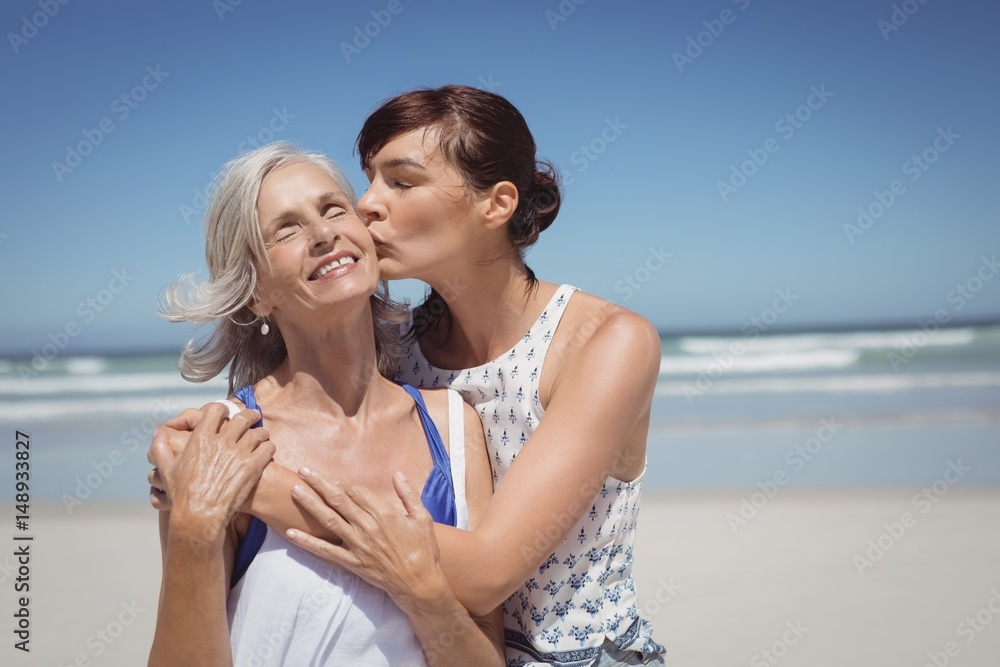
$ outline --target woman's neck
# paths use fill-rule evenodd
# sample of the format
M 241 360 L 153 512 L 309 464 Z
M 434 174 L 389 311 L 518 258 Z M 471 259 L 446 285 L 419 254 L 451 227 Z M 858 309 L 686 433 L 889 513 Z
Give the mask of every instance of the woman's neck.
M 457 277 L 429 283 L 448 304 L 448 312 L 426 336 L 427 349 L 448 368 L 469 368 L 488 362 L 509 349 L 537 317 L 539 302 L 548 298 L 547 294 L 541 294 L 537 284 L 532 284 L 528 270 L 520 259 L 471 265 Z
M 321 326 L 297 327 L 285 325 L 282 330 L 288 355 L 272 375 L 276 390 L 280 389 L 280 400 L 292 402 L 298 407 L 348 419 L 365 419 L 367 414 L 378 409 L 385 394 L 386 382 L 378 372 L 374 338 L 374 329 L 369 308 L 365 308 L 363 314 L 345 321 L 328 322 Z

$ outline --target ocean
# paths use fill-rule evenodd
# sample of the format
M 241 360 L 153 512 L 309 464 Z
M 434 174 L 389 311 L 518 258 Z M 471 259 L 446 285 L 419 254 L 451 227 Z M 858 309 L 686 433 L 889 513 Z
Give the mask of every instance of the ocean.
M 653 406 L 644 489 L 658 491 L 733 488 L 768 491 L 780 486 L 811 487 L 890 487 L 932 485 L 943 479 L 966 486 L 1000 486 L 1000 325 L 928 330 L 867 331 L 734 336 L 664 336 L 661 369 Z M 153 428 L 166 418 L 226 394 L 224 378 L 201 384 L 186 383 L 176 370 L 176 353 L 151 355 L 54 357 L 43 364 L 27 359 L 0 358 L 0 426 L 11 443 L 7 450 L 13 470 L 15 431 L 30 433 L 32 501 L 62 501 L 68 511 L 89 500 L 146 500 L 146 453 Z M 0 484 L 0 498 L 13 498 L 13 483 Z

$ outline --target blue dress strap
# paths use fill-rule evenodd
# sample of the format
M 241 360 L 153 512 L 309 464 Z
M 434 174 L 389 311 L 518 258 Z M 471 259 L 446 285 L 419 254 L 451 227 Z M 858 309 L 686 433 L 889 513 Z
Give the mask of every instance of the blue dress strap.
M 411 396 L 415 402 L 432 458 L 433 466 L 423 490 L 421 500 L 435 522 L 453 526 L 457 525 L 457 510 L 455 502 L 455 492 L 452 480 L 450 461 L 439 432 L 428 412 L 420 391 L 409 384 L 401 384 L 402 388 Z

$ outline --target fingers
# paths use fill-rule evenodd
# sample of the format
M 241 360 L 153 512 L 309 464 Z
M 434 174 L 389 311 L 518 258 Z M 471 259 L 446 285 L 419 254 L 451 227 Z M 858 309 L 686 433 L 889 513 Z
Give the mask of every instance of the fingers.
M 154 430 L 153 442 L 160 440 L 167 442 L 175 455 L 180 455 L 188 443 L 193 431 L 202 418 L 203 410 L 186 409 L 180 416 L 172 418 Z M 147 454 L 147 460 L 154 466 L 158 465 L 152 446 Z
M 296 485 L 292 491 L 293 499 L 306 511 L 319 521 L 322 526 L 346 542 L 352 538 L 355 534 L 351 526 L 336 510 L 331 508 L 315 490 L 303 485 Z
M 154 487 L 150 487 L 150 502 L 153 508 L 162 511 L 167 511 L 171 510 L 171 504 L 168 495 L 163 491 Z
M 170 444 L 164 438 L 163 430 L 162 432 L 159 426 L 154 433 L 154 438 L 147 454 L 147 460 L 155 467 L 159 467 L 164 468 L 171 464 L 176 457 Z
M 162 491 L 166 488 L 164 481 L 161 476 L 158 468 L 154 466 L 147 475 L 147 479 L 151 487 L 155 488 Z
M 273 458 L 276 451 L 275 445 L 269 440 L 266 439 L 255 446 L 250 455 L 251 465 L 257 472 L 258 478 L 263 470 Z M 263 429 L 254 429 L 258 431 Z
M 221 426 L 219 433 L 227 437 L 231 437 L 235 441 L 239 440 L 250 428 L 260 420 L 260 411 L 249 409 L 245 409 L 234 416 L 226 423 Z
M 165 441 L 170 447 L 175 455 L 180 455 L 189 442 L 192 432 L 185 430 L 179 430 L 161 424 L 154 433 L 154 438 Z
M 179 415 L 168 420 L 163 424 L 171 428 L 183 431 L 192 431 L 198 424 L 203 416 L 203 410 L 188 408 Z
M 370 518 L 370 513 L 356 503 L 354 499 L 348 496 L 339 485 L 330 483 L 314 471 L 304 467 L 299 470 L 299 476 L 314 489 L 329 507 L 333 509 L 350 524 L 359 525 Z
M 270 435 L 266 428 L 261 427 L 259 428 L 251 428 L 243 434 L 237 442 L 237 446 L 247 453 L 256 451 L 264 443 L 269 441 Z
M 420 519 L 429 518 L 429 514 L 424 506 L 420 497 L 401 471 L 397 471 L 393 477 L 393 484 L 398 497 L 399 497 L 407 513 L 411 518 Z
M 203 407 L 203 416 L 193 431 L 195 435 L 211 435 L 218 434 L 229 413 L 227 407 L 219 403 L 210 403 Z
M 347 496 L 355 503 L 357 507 L 365 512 L 369 515 L 378 519 L 381 524 L 389 519 L 399 516 L 398 508 L 391 505 L 383 499 L 372 492 L 369 488 L 359 485 L 352 485 L 346 489 Z

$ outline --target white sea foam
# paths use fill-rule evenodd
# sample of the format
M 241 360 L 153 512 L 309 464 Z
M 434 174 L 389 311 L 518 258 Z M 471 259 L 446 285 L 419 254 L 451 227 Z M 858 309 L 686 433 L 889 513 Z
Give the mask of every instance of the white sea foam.
M 945 426 L 951 428 L 978 428 L 1000 424 L 1000 410 L 957 408 L 911 412 L 890 412 L 866 415 L 858 414 L 836 417 L 835 421 L 851 429 L 920 429 Z M 745 418 L 727 419 L 687 419 L 651 424 L 650 436 L 661 438 L 688 438 L 692 435 L 723 433 L 742 435 L 764 432 L 770 433 L 804 431 L 815 431 L 819 418 L 813 415 L 799 417 L 750 419 Z
M 919 329 L 902 331 L 806 334 L 762 336 L 757 338 L 745 337 L 683 337 L 678 340 L 679 348 L 687 354 L 700 355 L 729 352 L 734 344 L 742 345 L 746 354 L 824 349 L 852 349 L 856 350 L 887 349 L 897 349 L 914 341 L 914 336 L 927 337 L 927 343 L 920 346 L 957 346 L 970 344 L 975 338 L 975 330 L 971 328 L 942 329 L 929 336 Z
M 0 403 L 0 422 L 29 423 L 33 420 L 44 420 L 48 422 L 75 419 L 92 419 L 96 417 L 122 417 L 126 419 L 156 416 L 160 418 L 167 418 L 189 407 L 199 407 L 208 402 L 225 397 L 225 387 L 222 391 L 181 393 L 133 398 L 115 397 L 85 398 L 50 400 L 37 400 Z M 163 415 L 164 409 L 172 412 L 167 415 Z
M 765 354 L 748 354 L 737 356 L 721 351 L 711 355 L 682 356 L 664 356 L 661 360 L 660 375 L 679 375 L 707 373 L 711 368 L 713 373 L 720 370 L 724 373 L 750 373 L 778 371 L 845 368 L 857 362 L 860 356 L 858 351 L 839 349 L 819 349 L 801 352 L 777 352 Z
M 883 393 L 927 389 L 953 388 L 1000 387 L 1000 373 L 988 372 L 965 372 L 961 373 L 875 374 L 842 376 L 800 377 L 788 376 L 764 378 L 719 379 L 703 392 L 707 394 L 812 393 Z M 658 383 L 655 392 L 657 396 L 683 396 L 689 394 L 695 386 L 689 382 L 670 381 Z
M 219 377 L 204 383 L 195 384 L 187 382 L 175 371 L 171 372 L 139 373 L 100 375 L 84 375 L 49 377 L 42 376 L 25 379 L 9 377 L 0 379 L 0 395 L 27 396 L 75 393 L 102 394 L 162 390 L 175 390 L 180 391 L 205 387 L 220 388 L 224 392 L 228 385 L 224 378 Z
M 108 362 L 104 358 L 98 357 L 74 357 L 66 359 L 65 366 L 66 372 L 73 375 L 95 375 L 104 372 L 108 366 Z

